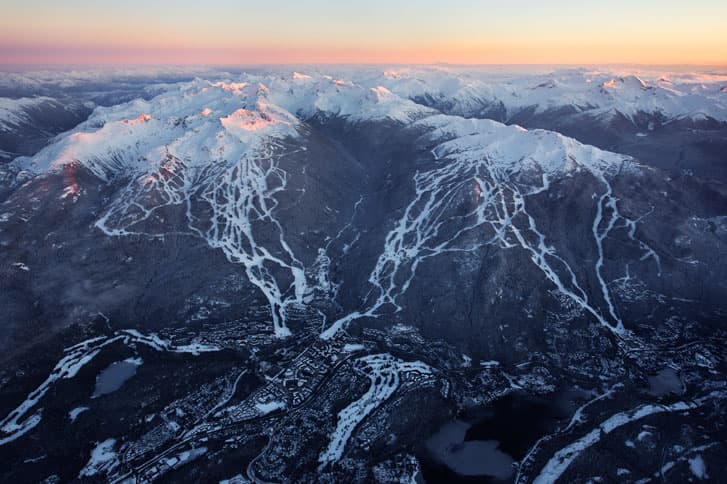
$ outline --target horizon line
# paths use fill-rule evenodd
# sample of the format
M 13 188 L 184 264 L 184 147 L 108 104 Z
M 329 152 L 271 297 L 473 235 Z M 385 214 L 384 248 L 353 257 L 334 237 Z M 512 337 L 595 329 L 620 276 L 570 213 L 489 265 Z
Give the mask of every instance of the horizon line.
M 536 62 L 528 63 L 524 62 L 500 63 L 469 63 L 438 61 L 434 62 L 360 62 L 315 61 L 311 62 L 267 62 L 213 63 L 170 63 L 148 62 L 122 62 L 114 63 L 110 62 L 68 63 L 45 63 L 39 62 L 17 63 L 0 63 L 0 69 L 7 68 L 25 68 L 34 67 L 57 68 L 77 68 L 82 67 L 91 68 L 136 67 L 213 68 L 236 67 L 254 67 L 301 66 L 307 67 L 326 66 L 415 66 L 426 67 L 430 66 L 473 67 L 616 67 L 693 67 L 716 68 L 727 68 L 727 61 L 723 63 L 655 63 L 633 62 L 608 62 L 578 63 Z

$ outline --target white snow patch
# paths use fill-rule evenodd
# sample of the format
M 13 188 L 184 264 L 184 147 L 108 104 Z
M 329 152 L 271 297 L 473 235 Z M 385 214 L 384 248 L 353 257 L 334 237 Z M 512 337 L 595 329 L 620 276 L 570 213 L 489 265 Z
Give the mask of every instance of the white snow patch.
M 143 359 L 140 357 L 131 357 L 124 360 L 123 361 L 130 364 L 137 366 L 141 366 L 143 363 Z
M 117 454 L 113 449 L 116 443 L 115 439 L 110 438 L 96 445 L 92 452 L 89 460 L 85 467 L 79 472 L 79 477 L 91 477 L 101 473 L 107 473 L 118 465 L 118 459 Z
M 71 422 L 75 422 L 75 421 L 80 414 L 90 409 L 89 408 L 89 407 L 84 406 L 80 406 L 80 407 L 73 408 L 73 409 L 69 411 L 69 418 Z
M 365 350 L 365 346 L 362 344 L 345 344 L 343 348 L 344 353 L 345 352 L 353 352 L 358 351 Z
M 706 470 L 706 465 L 701 455 L 698 455 L 693 458 L 688 459 L 689 466 L 691 473 L 699 479 L 707 479 L 708 477 Z
M 269 401 L 271 402 L 256 403 L 256 408 L 263 416 L 277 410 L 281 409 L 286 408 L 285 402 L 279 401 Z

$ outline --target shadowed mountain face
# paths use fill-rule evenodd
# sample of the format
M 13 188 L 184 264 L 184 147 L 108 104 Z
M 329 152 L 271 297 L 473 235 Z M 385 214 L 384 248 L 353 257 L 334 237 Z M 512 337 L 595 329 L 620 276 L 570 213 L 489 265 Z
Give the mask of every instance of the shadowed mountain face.
M 74 127 L 86 118 L 91 112 L 93 105 L 84 104 L 72 100 L 60 101 L 50 97 L 14 98 L 0 98 L 0 162 L 7 162 L 18 156 L 25 155 L 31 155 L 40 150 L 48 140 L 57 134 Z
M 541 482 L 594 478 L 634 481 L 666 472 L 677 481 L 695 476 L 698 457 L 709 474 L 725 458 L 723 320 L 726 311 L 727 193 L 719 148 L 703 148 L 701 135 L 724 144 L 723 110 L 707 94 L 684 105 L 710 105 L 707 119 L 684 118 L 670 98 L 658 98 L 650 115 L 622 112 L 609 117 L 561 106 L 513 110 L 502 101 L 500 116 L 481 102 L 478 112 L 461 113 L 461 98 L 407 94 L 395 78 L 358 71 L 336 76 L 271 73 L 247 74 L 233 82 L 200 80 L 154 87 L 156 95 L 94 110 L 89 118 L 36 153 L 4 165 L 0 174 L 0 351 L 0 457 L 14 464 L 1 471 L 2 479 L 188 480 L 399 482 L 406 479 Z M 680 163 L 661 159 L 652 152 L 660 136 L 685 150 Z M 613 89 L 647 89 L 628 77 Z M 619 152 L 597 149 L 623 146 L 630 135 L 634 145 Z M 550 129 L 528 129 L 483 118 Z M 709 155 L 692 155 L 697 144 Z

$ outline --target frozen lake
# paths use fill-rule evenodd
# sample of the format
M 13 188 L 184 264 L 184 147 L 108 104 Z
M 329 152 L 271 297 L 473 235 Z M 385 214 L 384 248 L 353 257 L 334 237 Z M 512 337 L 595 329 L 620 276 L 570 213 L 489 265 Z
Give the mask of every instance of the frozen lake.
M 122 387 L 125 382 L 135 375 L 137 369 L 142 363 L 141 358 L 130 358 L 125 360 L 112 363 L 97 376 L 95 389 L 92 398 L 112 393 Z
M 656 374 L 648 377 L 649 388 L 650 386 L 649 393 L 656 396 L 663 396 L 672 393 L 679 394 L 683 393 L 683 385 L 678 373 L 673 368 L 665 368 Z
M 500 443 L 495 440 L 477 440 L 465 441 L 465 435 L 471 424 L 457 420 L 448 423 L 441 427 L 439 431 L 427 441 L 426 446 L 436 459 L 458 474 L 464 476 L 488 476 L 500 479 L 509 479 L 513 473 L 513 461 L 512 457 L 498 449 Z

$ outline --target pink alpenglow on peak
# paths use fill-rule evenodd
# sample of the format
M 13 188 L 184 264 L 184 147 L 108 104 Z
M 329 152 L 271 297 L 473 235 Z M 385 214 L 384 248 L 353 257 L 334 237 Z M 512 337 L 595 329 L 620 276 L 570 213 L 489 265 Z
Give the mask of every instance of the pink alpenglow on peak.
M 220 122 L 225 129 L 241 138 L 245 136 L 245 132 L 256 132 L 271 131 L 280 128 L 286 129 L 293 127 L 295 123 L 292 117 L 284 117 L 268 111 L 251 111 L 242 107 L 227 116 L 220 118 Z
M 149 114 L 143 113 L 136 118 L 130 120 L 126 120 L 122 121 L 128 124 L 138 124 L 150 121 L 153 117 Z

